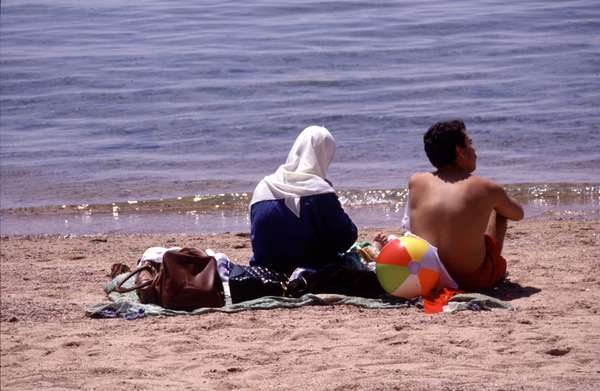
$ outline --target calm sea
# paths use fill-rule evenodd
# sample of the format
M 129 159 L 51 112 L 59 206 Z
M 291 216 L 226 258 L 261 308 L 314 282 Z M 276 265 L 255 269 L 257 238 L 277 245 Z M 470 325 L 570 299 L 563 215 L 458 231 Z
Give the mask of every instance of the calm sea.
M 568 1 L 297 1 L 258 0 L 249 2 L 178 0 L 113 1 L 3 0 L 0 6 L 0 232 L 8 233 L 161 232 L 198 232 L 248 229 L 247 198 L 257 181 L 282 163 L 296 135 L 309 124 L 327 126 L 337 139 L 338 149 L 329 174 L 352 217 L 361 225 L 397 225 L 407 179 L 412 171 L 430 169 L 422 148 L 422 133 L 439 119 L 463 117 L 478 151 L 478 174 L 498 180 L 526 203 L 530 217 L 547 214 L 581 218 L 600 215 L 600 9 L 596 0 Z

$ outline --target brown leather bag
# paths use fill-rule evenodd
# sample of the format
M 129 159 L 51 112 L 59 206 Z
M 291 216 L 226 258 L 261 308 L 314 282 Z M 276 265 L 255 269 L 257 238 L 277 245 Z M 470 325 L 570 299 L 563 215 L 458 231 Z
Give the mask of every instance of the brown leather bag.
M 218 273 L 216 261 L 214 257 L 209 256 L 202 250 L 194 248 L 183 248 L 179 250 L 168 251 L 164 254 L 162 264 L 158 270 L 153 265 L 145 264 L 132 271 L 114 290 L 122 293 L 136 290 L 141 302 L 146 304 L 150 303 L 159 305 L 165 308 L 190 311 L 202 307 L 221 307 L 225 303 L 222 283 Z M 138 275 L 135 285 L 130 288 L 123 288 L 122 284 L 134 275 Z M 146 276 L 141 277 L 144 272 Z
M 148 261 L 143 261 L 137 269 L 138 271 L 135 278 L 135 286 L 137 286 L 137 293 L 141 303 L 147 304 L 148 303 L 157 304 L 160 302 L 157 291 L 153 284 L 153 283 L 160 269 L 160 263 Z

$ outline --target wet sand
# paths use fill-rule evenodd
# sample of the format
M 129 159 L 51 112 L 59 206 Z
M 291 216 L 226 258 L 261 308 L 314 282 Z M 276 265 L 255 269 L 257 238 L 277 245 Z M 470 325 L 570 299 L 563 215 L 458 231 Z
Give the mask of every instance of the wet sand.
M 500 390 L 596 390 L 600 385 L 600 262 L 600 221 L 535 220 L 511 224 L 504 253 L 509 263 L 509 280 L 489 294 L 510 301 L 516 310 L 427 315 L 417 308 L 389 310 L 369 310 L 346 306 L 309 307 L 228 314 L 216 313 L 193 317 L 148 317 L 132 321 L 120 319 L 87 319 L 84 307 L 106 300 L 102 290 L 112 263 L 121 262 L 132 265 L 146 247 L 184 245 L 224 251 L 235 262 L 246 263 L 252 249 L 246 233 L 153 235 L 148 234 L 73 236 L 4 236 L 1 240 L 1 389 L 8 390 L 71 389 L 196 389 L 219 390 L 242 389 L 279 390 L 283 389 L 322 390 L 368 389 L 373 390 Z M 361 230 L 361 239 L 370 239 L 378 228 Z

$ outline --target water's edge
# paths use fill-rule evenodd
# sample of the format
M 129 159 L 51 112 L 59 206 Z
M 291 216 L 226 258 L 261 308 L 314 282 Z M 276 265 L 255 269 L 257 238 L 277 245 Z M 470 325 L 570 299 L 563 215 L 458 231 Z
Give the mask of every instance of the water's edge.
M 248 209 L 251 193 L 240 193 L 183 196 L 171 199 L 141 200 L 100 204 L 58 205 L 38 207 L 0 209 L 0 231 L 3 235 L 20 234 L 46 234 L 129 233 L 172 233 L 177 232 L 200 233 L 249 230 Z M 600 184 L 580 183 L 559 183 L 555 184 L 513 184 L 505 186 L 508 192 L 523 204 L 528 218 L 595 219 L 600 218 Z M 401 188 L 396 189 L 360 190 L 339 190 L 338 195 L 342 204 L 357 225 L 365 227 L 385 227 L 398 226 L 403 212 L 407 191 Z

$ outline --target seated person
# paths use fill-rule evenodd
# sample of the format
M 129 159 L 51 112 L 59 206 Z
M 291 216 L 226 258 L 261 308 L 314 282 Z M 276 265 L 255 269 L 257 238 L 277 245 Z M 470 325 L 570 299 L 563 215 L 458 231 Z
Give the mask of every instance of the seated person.
M 340 254 L 346 251 L 357 239 L 357 228 L 343 209 L 331 184 L 326 178 L 326 172 L 334 156 L 335 148 L 335 139 L 325 127 L 311 126 L 300 133 L 290 151 L 286 163 L 280 166 L 275 173 L 265 177 L 256 187 L 251 202 L 251 239 L 253 254 L 250 264 L 254 266 L 265 266 L 289 274 L 299 267 L 318 269 L 327 264 L 340 261 Z
M 472 141 L 468 136 L 462 120 L 435 123 L 426 133 L 424 137 L 425 151 L 431 163 L 438 169 L 430 173 L 416 173 L 409 180 L 405 218 L 403 222 L 406 229 L 426 240 L 438 249 L 438 256 L 450 274 L 458 284 L 459 288 L 466 291 L 486 290 L 504 279 L 506 271 L 506 260 L 501 256 L 508 220 L 521 220 L 523 216 L 523 209 L 516 200 L 508 195 L 502 187 L 492 181 L 472 174 L 476 167 L 477 156 Z M 375 240 L 382 241 L 382 236 L 378 235 Z

